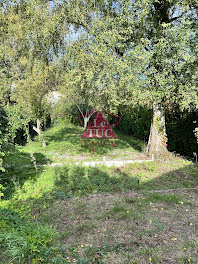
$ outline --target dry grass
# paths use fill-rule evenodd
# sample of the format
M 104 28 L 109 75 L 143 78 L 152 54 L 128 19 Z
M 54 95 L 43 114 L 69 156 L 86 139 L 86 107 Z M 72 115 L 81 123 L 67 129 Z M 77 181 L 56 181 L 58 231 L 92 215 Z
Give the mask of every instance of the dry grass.
M 85 197 L 80 197 L 71 198 L 65 201 L 57 200 L 50 208 L 45 211 L 45 217 L 39 216 L 40 220 L 46 221 L 56 227 L 60 234 L 61 243 L 66 246 L 73 245 L 75 252 L 79 258 L 87 257 L 86 248 L 97 248 L 90 261 L 85 263 L 109 263 L 113 264 L 136 263 L 162 263 L 166 264 L 183 263 L 197 263 L 198 259 L 198 205 L 197 192 L 193 191 L 175 191 L 164 194 L 160 193 L 154 194 L 133 192 L 124 194 L 89 195 Z M 108 245 L 112 250 L 105 251 L 104 245 Z M 112 249 L 115 245 L 119 245 L 116 251 Z M 70 261 L 75 264 L 75 259 L 73 256 Z

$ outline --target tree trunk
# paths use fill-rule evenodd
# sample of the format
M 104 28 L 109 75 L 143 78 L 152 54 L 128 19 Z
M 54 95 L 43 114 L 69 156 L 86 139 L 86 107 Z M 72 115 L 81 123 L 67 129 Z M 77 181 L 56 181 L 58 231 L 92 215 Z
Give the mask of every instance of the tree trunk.
M 30 143 L 30 149 L 31 151 L 30 152 L 31 160 L 33 164 L 36 171 L 38 171 L 38 169 L 35 156 L 34 157 L 34 152 L 32 150 L 31 142 L 32 142 L 29 130 L 29 124 L 26 125 L 26 129 L 27 141 L 29 145 Z
M 88 122 L 89 122 L 90 116 L 88 117 L 84 117 L 84 132 L 87 128 Z
M 167 152 L 167 142 L 165 124 L 165 111 L 163 105 L 160 103 L 154 103 L 153 106 L 153 120 L 151 126 L 149 139 L 148 144 L 146 149 L 146 153 L 149 155 L 158 155 L 156 156 L 165 155 Z
M 44 138 L 40 127 L 41 127 L 41 122 L 39 118 L 37 118 L 37 127 L 33 126 L 33 128 L 38 134 L 39 138 L 42 143 L 42 146 L 45 147 L 46 147 L 46 143 Z

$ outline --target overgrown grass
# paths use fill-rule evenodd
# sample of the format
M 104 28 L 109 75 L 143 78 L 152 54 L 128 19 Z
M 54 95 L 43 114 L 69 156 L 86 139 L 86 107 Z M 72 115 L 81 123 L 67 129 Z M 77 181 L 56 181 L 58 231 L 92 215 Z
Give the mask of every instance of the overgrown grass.
M 117 133 L 119 138 L 116 143 L 116 148 L 107 147 L 103 149 L 98 149 L 94 152 L 82 146 L 80 142 L 81 128 L 72 126 L 66 127 L 61 125 L 45 131 L 45 136 L 47 140 L 47 148 L 43 149 L 37 139 L 29 145 L 15 148 L 6 159 L 7 165 L 11 165 L 1 177 L 0 182 L 3 186 L 4 197 L 0 201 L 0 252 L 2 264 L 9 263 L 76 263 L 80 264 L 103 263 L 150 263 L 159 263 L 162 259 L 162 249 L 155 250 L 145 241 L 141 243 L 137 238 L 142 237 L 151 237 L 154 242 L 156 233 L 163 232 L 168 228 L 164 221 L 153 214 L 147 215 L 148 208 L 156 207 L 161 214 L 165 210 L 170 210 L 170 215 L 177 217 L 179 206 L 183 206 L 190 211 L 195 205 L 181 193 L 149 193 L 149 191 L 164 189 L 172 189 L 194 187 L 198 187 L 198 167 L 190 162 L 177 158 L 161 161 L 134 163 L 121 168 L 109 167 L 85 167 L 81 165 L 75 165 L 74 161 L 94 160 L 101 159 L 103 154 L 108 159 L 123 159 L 140 158 L 144 146 L 142 142 L 131 137 Z M 193 252 L 197 250 L 197 242 L 186 238 L 181 247 L 190 248 L 187 255 L 183 249 L 181 256 L 177 256 L 177 262 L 171 263 L 186 263 L 192 249 L 191 243 L 194 243 Z M 134 242 L 124 241 L 123 235 L 131 229 L 135 234 Z M 98 194 L 98 201 L 93 203 L 93 207 L 85 201 L 89 194 L 93 195 Z M 86 233 L 96 242 L 91 245 L 86 245 Z M 66 165 L 59 167 L 48 166 L 53 162 L 62 162 Z M 133 197 L 127 196 L 127 192 L 138 191 L 138 196 Z M 108 224 L 119 223 L 115 228 L 108 229 Z M 121 199 L 117 199 L 117 193 L 125 193 Z M 58 247 L 58 240 L 63 246 L 66 242 L 66 248 Z M 188 227 L 188 219 L 184 216 L 183 220 Z M 100 239 L 100 233 L 103 234 L 101 241 L 97 240 L 97 235 Z M 145 219 L 147 220 L 146 228 L 139 228 L 146 224 Z M 194 263 L 193 256 L 189 263 Z M 122 238 L 124 242 L 114 238 Z M 136 251 L 132 251 L 135 244 Z M 123 224 L 125 229 L 120 228 Z M 109 199 L 105 200 L 106 195 Z
M 54 255 L 52 248 L 51 249 L 50 244 L 57 236 L 56 231 L 51 228 L 47 225 L 42 225 L 38 223 L 29 223 L 23 218 L 13 211 L 4 209 L 0 209 L 0 247 L 3 251 L 0 259 L 6 259 L 11 262 L 24 263 L 32 263 L 33 260 L 35 263 L 39 263 L 39 260 L 43 260 L 43 262 L 53 259 Z

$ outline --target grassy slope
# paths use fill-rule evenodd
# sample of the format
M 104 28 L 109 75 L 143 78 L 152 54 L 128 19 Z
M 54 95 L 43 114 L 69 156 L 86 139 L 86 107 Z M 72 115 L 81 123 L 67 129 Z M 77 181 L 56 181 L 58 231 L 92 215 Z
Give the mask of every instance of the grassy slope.
M 47 148 L 43 149 L 37 141 L 29 145 L 15 149 L 6 160 L 13 165 L 4 175 L 5 199 L 0 206 L 16 211 L 31 222 L 37 222 L 42 225 L 51 224 L 59 231 L 59 240 L 64 246 L 66 243 L 67 256 L 71 262 L 75 263 L 74 259 L 78 259 L 78 263 L 101 263 L 102 259 L 107 263 L 159 263 L 161 257 L 163 263 L 193 263 L 197 251 L 198 243 L 195 236 L 196 228 L 195 212 L 197 203 L 196 194 L 176 192 L 151 196 L 144 191 L 162 189 L 194 187 L 198 187 L 198 168 L 190 162 L 177 158 L 171 158 L 164 161 L 158 161 L 139 164 L 135 163 L 122 168 L 109 168 L 105 167 L 91 168 L 76 166 L 70 162 L 82 160 L 99 160 L 104 155 L 109 159 L 142 158 L 141 151 L 144 146 L 142 142 L 131 137 L 118 134 L 119 138 L 116 143 L 116 148 L 97 149 L 95 153 L 81 146 L 80 139 L 81 129 L 77 127 L 60 125 L 45 132 L 45 136 L 47 140 Z M 67 164 L 63 167 L 39 167 L 37 172 L 31 161 L 31 156 L 33 152 L 38 164 L 47 164 L 53 162 L 63 162 Z M 122 192 L 136 191 L 138 179 L 140 183 L 140 194 L 120 195 L 115 193 Z M 82 195 L 104 193 L 110 194 L 83 199 Z M 47 240 L 53 240 L 53 231 L 49 232 Z M 178 251 L 171 251 L 173 245 L 177 246 Z M 159 251 L 152 250 L 158 243 Z M 132 234 L 130 242 L 127 233 Z M 170 240 L 176 236 L 179 241 Z M 70 263 L 66 260 L 56 263 Z M 32 165 L 29 167 L 21 167 L 21 165 Z M 171 223 L 175 223 L 173 228 L 171 230 Z M 164 251 L 168 251 L 165 259 Z M 155 203 L 153 208 L 150 202 Z M 165 212 L 160 209 L 165 207 Z M 184 250 L 184 246 L 190 250 Z
M 66 127 L 62 124 L 63 125 L 56 126 L 46 131 L 44 134 L 46 141 L 47 147 L 43 149 L 37 137 L 32 144 L 27 145 L 24 147 L 18 147 L 13 154 L 8 157 L 7 162 L 10 164 L 18 165 L 27 164 L 30 160 L 30 153 L 33 151 L 38 163 L 55 162 L 67 162 L 69 158 L 69 160 L 79 161 L 79 159 L 83 161 L 90 160 L 100 160 L 104 154 L 107 159 L 128 159 L 140 156 L 140 152 L 143 151 L 144 146 L 143 142 L 132 137 L 124 135 L 118 132 L 117 133 L 118 137 L 115 141 L 117 147 L 113 148 L 107 144 L 104 149 L 104 147 L 97 147 L 94 152 L 90 150 L 91 146 L 90 148 L 86 147 L 81 144 L 81 136 L 83 132 L 82 128 L 70 125 Z M 89 140 L 89 142 L 93 142 L 95 140 Z

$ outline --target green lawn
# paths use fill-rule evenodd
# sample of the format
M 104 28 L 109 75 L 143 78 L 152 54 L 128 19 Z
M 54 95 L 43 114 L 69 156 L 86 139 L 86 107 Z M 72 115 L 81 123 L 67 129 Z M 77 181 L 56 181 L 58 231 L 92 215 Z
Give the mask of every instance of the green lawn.
M 185 160 L 171 156 L 151 162 L 135 163 L 120 168 L 103 166 L 97 167 L 84 167 L 80 165 L 75 165 L 75 161 L 102 160 L 103 156 L 107 159 L 143 159 L 144 143 L 129 136 L 117 133 L 116 147 L 96 148 L 94 152 L 80 145 L 82 129 L 74 126 L 65 127 L 61 125 L 48 130 L 44 133 L 47 143 L 46 149 L 42 148 L 37 138 L 30 144 L 23 147 L 18 147 L 12 151 L 6 160 L 8 167 L 6 173 L 1 175 L 4 197 L 0 202 L 0 250 L 3 254 L 0 259 L 0 264 L 15 263 L 75 263 L 79 264 L 106 263 L 134 263 L 195 263 L 198 254 L 197 225 L 196 219 L 198 214 L 197 207 L 198 203 L 196 190 L 191 190 L 198 187 L 198 169 L 197 165 Z M 65 166 L 50 166 L 51 163 L 63 162 Z M 33 163 L 33 159 L 36 160 L 37 170 Z M 192 188 L 188 190 L 179 190 L 182 188 Z
M 89 140 L 90 146 L 88 147 L 84 146 L 82 142 L 81 136 L 83 133 L 83 129 L 72 125 L 66 126 L 62 125 L 56 126 L 46 131 L 44 134 L 46 140 L 47 146 L 46 148 L 42 148 L 41 144 L 36 137 L 32 143 L 27 145 L 23 147 L 18 146 L 9 156 L 6 161 L 9 164 L 14 164 L 15 167 L 25 164 L 30 164 L 31 160 L 30 153 L 34 153 L 35 158 L 39 164 L 54 162 L 60 162 L 64 163 L 72 160 L 77 161 L 101 160 L 105 154 L 106 159 L 132 159 L 136 157 L 138 158 L 144 149 L 144 143 L 141 141 L 130 136 L 124 135 L 119 132 L 116 132 L 118 137 L 115 141 L 116 147 L 112 147 L 112 140 L 106 141 L 106 147 L 95 146 L 95 152 L 91 151 L 92 143 L 97 140 Z

